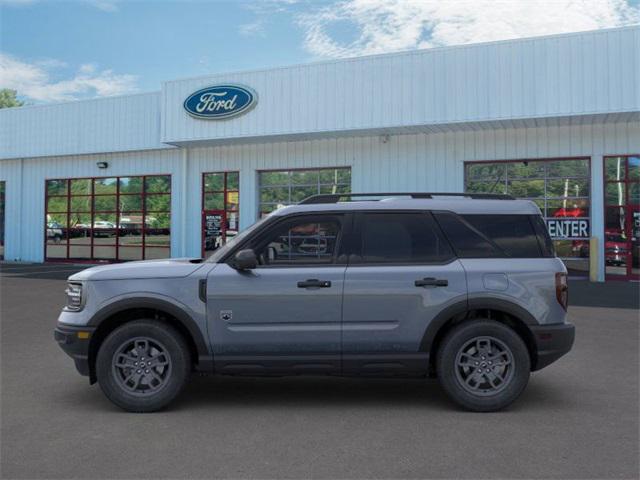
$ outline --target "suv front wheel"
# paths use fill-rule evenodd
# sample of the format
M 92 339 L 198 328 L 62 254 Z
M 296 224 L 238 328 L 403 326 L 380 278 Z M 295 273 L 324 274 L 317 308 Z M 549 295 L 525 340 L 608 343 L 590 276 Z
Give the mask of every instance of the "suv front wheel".
M 107 397 L 116 405 L 130 412 L 150 412 L 158 410 L 169 404 L 183 390 L 191 370 L 189 349 L 182 335 L 170 325 L 156 321 L 143 319 L 126 323 L 109 334 L 100 347 L 96 362 L 97 379 L 101 388 Z
M 505 408 L 517 399 L 527 385 L 530 374 L 530 357 L 526 346 L 517 333 L 506 325 L 490 320 L 478 319 L 465 322 L 457 326 L 446 335 L 439 349 L 436 361 L 437 374 L 442 387 L 455 402 L 467 409 L 474 411 L 495 411 Z

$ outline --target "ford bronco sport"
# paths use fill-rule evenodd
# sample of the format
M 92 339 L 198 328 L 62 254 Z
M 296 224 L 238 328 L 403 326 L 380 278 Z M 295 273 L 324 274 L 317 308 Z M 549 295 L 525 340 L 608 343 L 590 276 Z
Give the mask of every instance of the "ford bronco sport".
M 491 411 L 507 407 L 523 392 L 531 372 L 545 367 L 569 351 L 574 341 L 574 327 L 565 320 L 568 298 L 566 268 L 556 256 L 538 206 L 531 202 L 498 195 L 380 193 L 376 194 L 318 195 L 271 213 L 219 249 L 208 259 L 171 259 L 126 263 L 90 268 L 69 277 L 67 291 L 68 302 L 59 318 L 54 338 L 73 359 L 79 372 L 98 384 L 113 403 L 128 411 L 147 412 L 165 407 L 180 393 L 192 372 L 253 376 L 310 375 L 437 377 L 451 399 L 468 410 Z

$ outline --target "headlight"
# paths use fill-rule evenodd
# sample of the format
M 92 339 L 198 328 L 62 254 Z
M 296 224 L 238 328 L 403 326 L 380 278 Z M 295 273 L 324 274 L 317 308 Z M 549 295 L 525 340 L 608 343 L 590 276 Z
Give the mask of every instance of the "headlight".
M 66 290 L 67 298 L 67 303 L 66 307 L 68 310 L 77 311 L 81 310 L 83 306 L 82 289 L 82 284 L 76 283 L 69 283 Z

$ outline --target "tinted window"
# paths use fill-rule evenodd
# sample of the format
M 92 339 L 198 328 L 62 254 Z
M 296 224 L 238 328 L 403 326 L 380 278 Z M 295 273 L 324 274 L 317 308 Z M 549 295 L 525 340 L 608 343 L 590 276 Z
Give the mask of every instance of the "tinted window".
M 530 218 L 536 233 L 538 240 L 539 245 L 542 252 L 542 257 L 555 257 L 555 252 L 554 245 L 550 237 L 548 230 L 544 221 L 542 217 L 537 215 L 531 215 Z
M 457 214 L 443 212 L 434 214 L 436 219 L 454 248 L 458 257 L 463 258 L 483 258 L 501 256 L 505 255 L 495 249 L 485 237 L 463 221 Z
M 541 256 L 540 248 L 537 237 L 528 215 L 464 215 L 464 219 L 490 239 L 509 257 L 522 258 L 536 258 Z
M 260 265 L 307 264 L 326 264 L 333 263 L 337 247 L 340 228 L 340 220 L 334 217 L 324 218 L 317 218 L 302 217 L 295 220 L 286 222 L 270 230 L 255 249 Z
M 424 213 L 372 213 L 362 215 L 360 222 L 360 259 L 362 263 L 438 263 L 446 261 L 454 256 L 448 243 L 441 235 L 431 216 Z

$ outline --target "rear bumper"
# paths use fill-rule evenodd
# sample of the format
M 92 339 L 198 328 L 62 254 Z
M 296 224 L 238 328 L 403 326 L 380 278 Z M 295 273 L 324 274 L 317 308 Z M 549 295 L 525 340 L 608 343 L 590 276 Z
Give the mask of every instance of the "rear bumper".
M 542 369 L 557 360 L 570 351 L 573 345 L 575 337 L 575 326 L 569 323 L 562 324 L 537 326 L 530 327 L 535 339 L 537 350 L 537 359 L 534 366 L 533 371 Z
M 95 329 L 88 327 L 80 327 L 58 324 L 54 331 L 54 338 L 64 352 L 68 354 L 74 361 L 76 368 L 81 375 L 90 376 L 89 360 L 88 356 L 90 339 Z

